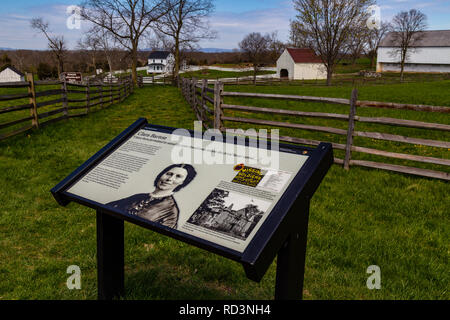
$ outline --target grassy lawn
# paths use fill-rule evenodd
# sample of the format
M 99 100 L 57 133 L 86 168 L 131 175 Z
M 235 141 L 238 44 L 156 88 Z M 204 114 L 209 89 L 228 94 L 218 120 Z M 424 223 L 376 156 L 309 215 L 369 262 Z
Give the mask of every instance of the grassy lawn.
M 339 74 L 343 74 L 356 73 L 362 70 L 364 70 L 371 71 L 369 70 L 376 71 L 371 67 L 371 63 L 369 58 L 364 57 L 356 60 L 354 64 L 349 60 L 344 60 L 340 61 L 336 67 L 335 73 Z
M 123 102 L 83 117 L 55 123 L 41 130 L 19 135 L 0 142 L 0 178 L 2 183 L 0 225 L 0 299 L 97 299 L 96 248 L 96 224 L 94 211 L 76 204 L 61 208 L 50 195 L 50 189 L 138 118 L 146 117 L 150 123 L 192 129 L 195 116 L 176 88 L 165 86 L 151 86 L 139 89 Z M 355 167 L 348 172 L 334 165 L 311 201 L 304 292 L 304 299 L 449 299 L 448 283 L 449 231 L 449 184 L 441 181 Z M 125 273 L 126 299 L 273 299 L 276 266 L 274 261 L 261 283 L 255 283 L 246 279 L 243 269 L 236 263 L 133 225 L 125 223 Z M 406 85 L 360 88 L 360 98 L 373 100 L 450 105 L 448 81 L 437 84 L 412 86 Z M 328 96 L 349 97 L 351 88 L 225 86 L 228 91 L 270 92 Z M 256 101 L 243 99 L 235 102 L 252 105 L 316 110 L 317 105 L 288 103 L 263 100 Z M 68 290 L 66 268 L 71 265 L 79 265 L 82 273 L 82 290 Z M 377 264 L 381 269 L 382 290 L 368 290 L 366 268 Z M 414 115 L 410 118 L 423 117 L 449 124 L 448 115 Z M 321 110 L 348 112 L 343 107 L 323 105 Z M 388 112 L 368 109 L 364 113 Z M 442 140 L 450 140 L 447 134 Z

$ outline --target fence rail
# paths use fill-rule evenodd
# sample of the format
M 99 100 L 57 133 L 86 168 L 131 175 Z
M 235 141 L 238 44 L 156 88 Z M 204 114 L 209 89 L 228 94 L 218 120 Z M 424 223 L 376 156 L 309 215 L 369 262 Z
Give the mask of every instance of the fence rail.
M 450 166 L 450 159 L 432 157 L 401 153 L 358 146 L 353 141 L 354 137 L 360 137 L 409 144 L 450 149 L 450 142 L 437 140 L 424 139 L 381 132 L 361 131 L 354 130 L 356 122 L 449 132 L 450 125 L 444 124 L 385 117 L 365 117 L 357 115 L 357 108 L 381 108 L 411 110 L 425 112 L 450 113 L 450 107 L 405 104 L 371 101 L 358 101 L 358 89 L 353 89 L 352 96 L 348 99 L 272 94 L 233 92 L 224 91 L 224 84 L 218 81 L 214 82 L 214 90 L 208 87 L 209 82 L 205 79 L 200 82 L 195 78 L 181 80 L 181 92 L 191 106 L 198 120 L 203 122 L 205 129 L 213 128 L 225 131 L 232 128 L 224 126 L 224 121 L 230 124 L 234 122 L 297 129 L 346 136 L 346 144 L 331 142 L 334 148 L 345 151 L 345 159 L 335 158 L 335 163 L 343 165 L 347 170 L 352 166 L 360 166 L 404 173 L 445 180 L 450 180 L 450 175 L 446 172 L 379 162 L 352 159 L 352 153 L 359 153 L 444 166 Z M 277 109 L 229 104 L 224 103 L 224 97 L 235 97 L 295 101 L 334 104 L 348 106 L 348 113 L 344 114 Z M 347 130 L 331 127 L 294 123 L 243 117 L 230 116 L 225 114 L 226 110 L 242 111 L 246 113 L 278 115 L 309 118 L 332 119 L 346 122 Z M 315 146 L 319 145 L 321 141 L 288 136 L 279 136 L 280 141 Z
M 405 79 L 401 82 L 398 76 L 387 76 L 383 75 L 380 77 L 349 77 L 352 76 L 358 76 L 357 72 L 356 74 L 339 75 L 332 78 L 332 86 L 339 86 L 346 85 L 356 87 L 367 84 L 374 85 L 385 85 L 403 83 L 421 83 L 430 81 L 435 81 L 450 80 L 450 73 L 440 75 L 436 75 L 432 77 L 425 77 L 413 76 L 415 77 Z M 247 85 L 268 86 L 280 84 L 283 85 L 302 86 L 302 85 L 323 87 L 328 86 L 325 80 L 316 79 L 312 80 L 293 80 L 285 78 L 278 78 L 275 74 L 271 75 L 258 75 L 255 82 L 252 76 L 239 77 L 225 78 L 209 79 L 207 84 L 213 84 L 218 81 L 219 81 L 225 84 L 234 85 Z
M 172 84 L 173 82 L 173 77 L 164 75 L 165 76 L 157 76 L 151 75 L 153 76 L 138 76 L 137 82 L 139 87 L 141 88 L 145 86 L 146 85 L 165 85 Z
M 31 129 L 36 129 L 54 122 L 74 117 L 84 116 L 91 112 L 93 107 L 99 106 L 103 108 L 113 103 L 122 101 L 133 92 L 133 83 L 130 77 L 123 78 L 117 83 L 89 83 L 83 84 L 66 82 L 62 82 L 58 80 L 42 81 L 35 81 L 32 73 L 27 75 L 27 81 L 19 82 L 0 83 L 0 89 L 6 88 L 7 89 L 26 88 L 28 93 L 17 93 L 0 95 L 0 101 L 3 103 L 10 101 L 29 99 L 29 103 L 20 102 L 16 105 L 4 107 L 0 107 L 0 115 L 4 114 L 4 119 L 0 119 L 0 129 L 10 128 L 11 130 L 7 132 L 2 131 L 0 134 L 0 140 L 2 140 Z M 32 123 L 20 128 L 15 125 L 28 121 Z M 84 109 L 83 113 L 70 113 L 71 110 L 80 110 Z M 30 110 L 29 116 L 24 117 L 23 110 Z M 60 88 L 48 88 L 48 86 L 60 86 Z M 17 118 L 12 118 L 17 114 Z

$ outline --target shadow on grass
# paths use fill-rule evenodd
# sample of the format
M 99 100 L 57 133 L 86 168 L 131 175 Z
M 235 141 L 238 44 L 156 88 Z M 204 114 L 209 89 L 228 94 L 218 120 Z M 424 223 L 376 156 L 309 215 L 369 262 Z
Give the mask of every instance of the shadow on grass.
M 195 276 L 188 275 L 182 271 L 178 274 L 176 274 L 177 269 L 181 270 L 181 267 L 171 266 L 166 266 L 158 265 L 126 275 L 125 280 L 125 300 L 132 300 L 138 299 L 167 300 L 220 300 L 231 299 L 228 289 L 217 283 L 205 282 Z

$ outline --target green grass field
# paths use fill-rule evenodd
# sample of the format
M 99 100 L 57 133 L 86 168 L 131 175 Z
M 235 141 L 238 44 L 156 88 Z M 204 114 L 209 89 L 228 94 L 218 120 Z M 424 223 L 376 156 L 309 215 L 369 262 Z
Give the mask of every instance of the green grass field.
M 50 189 L 138 118 L 146 117 L 150 123 L 192 129 L 195 116 L 177 88 L 166 86 L 150 86 L 138 90 L 123 102 L 83 117 L 55 123 L 41 130 L 19 135 L 0 142 L 0 177 L 2 185 L 0 225 L 0 299 L 97 299 L 96 252 L 96 224 L 94 211 L 73 203 L 66 208 L 60 207 L 51 196 Z M 357 167 L 347 171 L 336 165 L 330 170 L 311 202 L 304 290 L 304 299 L 450 299 L 449 284 L 449 186 L 447 182 Z M 276 266 L 274 262 L 260 284 L 247 280 L 241 266 L 236 263 L 136 226 L 125 223 L 125 273 L 126 299 L 273 299 Z M 430 104 L 450 106 L 450 81 L 428 84 L 360 87 L 360 99 Z M 351 88 L 294 87 L 226 86 L 227 91 L 270 92 L 339 97 L 349 98 Z M 233 101 L 242 104 L 310 110 L 326 110 L 347 113 L 342 107 L 281 102 L 241 99 Z M 82 273 L 82 290 L 68 290 L 66 268 L 71 265 L 79 265 Z M 377 264 L 381 269 L 381 290 L 368 290 L 366 268 Z M 426 115 L 400 113 L 391 115 L 450 124 L 449 116 L 440 114 Z M 387 110 L 360 110 L 366 114 L 384 114 Z M 443 150 L 441 156 L 449 158 L 449 150 Z M 441 134 L 440 139 L 448 141 L 450 136 Z M 312 133 L 291 132 L 298 135 Z

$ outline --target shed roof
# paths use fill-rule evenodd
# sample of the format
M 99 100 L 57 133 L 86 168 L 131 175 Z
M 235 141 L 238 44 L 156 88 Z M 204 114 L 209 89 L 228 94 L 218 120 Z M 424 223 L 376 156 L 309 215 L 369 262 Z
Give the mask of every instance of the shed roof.
M 321 58 L 316 55 L 313 50 L 312 50 L 308 48 L 287 48 L 287 50 L 290 55 L 293 59 L 295 63 L 322 63 L 322 62 Z
M 450 47 L 450 30 L 433 30 L 420 32 L 418 34 L 421 39 L 413 42 L 412 47 Z M 395 33 L 390 31 L 386 36 L 381 42 L 380 47 L 397 47 L 398 45 L 395 40 Z
M 2 72 L 7 69 L 9 69 L 16 73 L 17 74 L 22 77 L 26 75 L 14 67 L 12 66 L 7 66 L 5 67 L 1 69 L 0 68 L 0 72 Z
M 170 53 L 169 51 L 154 51 L 152 52 L 151 52 L 148 58 L 149 59 L 167 59 Z

